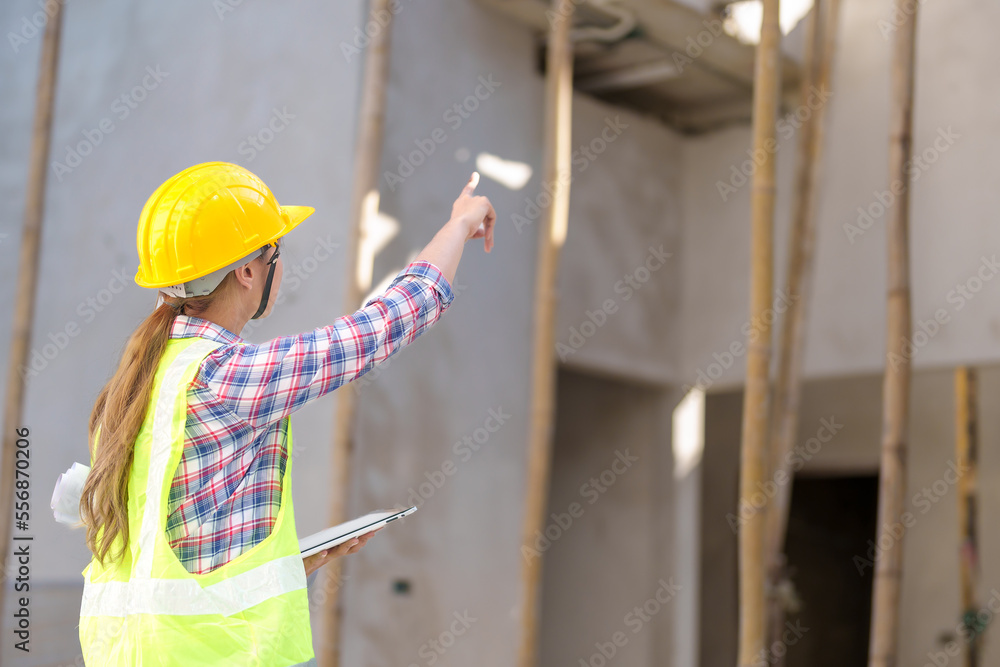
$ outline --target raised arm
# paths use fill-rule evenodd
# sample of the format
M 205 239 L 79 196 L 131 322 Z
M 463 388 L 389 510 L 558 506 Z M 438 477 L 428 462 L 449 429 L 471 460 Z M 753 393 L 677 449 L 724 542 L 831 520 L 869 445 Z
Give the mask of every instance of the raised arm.
M 372 299 L 356 312 L 339 318 L 329 325 L 299 335 L 280 337 L 259 345 L 240 345 L 221 349 L 206 360 L 196 381 L 204 383 L 228 407 L 255 428 L 277 421 L 307 403 L 361 376 L 411 342 L 438 320 L 454 299 L 451 286 L 466 240 L 483 237 L 487 253 L 492 249 L 495 213 L 487 198 L 472 196 L 479 174 L 474 174 L 453 206 L 452 216 L 412 263 L 399 273 L 384 293 Z
M 338 318 L 332 324 L 296 335 L 279 337 L 258 345 L 251 344 L 226 347 L 210 355 L 203 364 L 196 382 L 202 382 L 228 407 L 253 427 L 258 428 L 283 418 L 307 403 L 359 377 L 415 339 L 438 319 L 454 298 L 450 285 L 432 264 L 418 260 L 405 268 L 386 291 L 352 314 Z

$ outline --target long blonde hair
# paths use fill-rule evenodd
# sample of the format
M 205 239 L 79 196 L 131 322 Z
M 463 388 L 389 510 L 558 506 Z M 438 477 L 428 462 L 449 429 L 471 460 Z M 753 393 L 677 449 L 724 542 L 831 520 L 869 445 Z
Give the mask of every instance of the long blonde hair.
M 98 395 L 89 420 L 89 442 L 93 465 L 82 492 L 80 512 L 87 529 L 86 540 L 88 546 L 102 566 L 107 558 L 116 561 L 123 555 L 129 539 L 128 508 L 128 485 L 133 459 L 133 446 L 145 420 L 157 368 L 168 341 L 171 327 L 177 313 L 196 315 L 203 313 L 215 300 L 228 298 L 232 291 L 229 287 L 236 278 L 231 271 L 210 295 L 177 299 L 162 304 L 138 326 L 127 341 L 116 371 Z M 108 554 L 119 534 L 122 539 L 121 549 L 116 554 Z M 95 435 L 100 425 L 100 444 L 96 449 Z

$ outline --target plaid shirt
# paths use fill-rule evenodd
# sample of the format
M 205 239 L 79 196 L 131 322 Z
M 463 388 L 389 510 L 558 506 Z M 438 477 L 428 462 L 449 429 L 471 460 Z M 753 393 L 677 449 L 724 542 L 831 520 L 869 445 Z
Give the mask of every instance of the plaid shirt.
M 397 275 L 387 290 L 356 312 L 307 333 L 276 338 L 261 344 L 250 344 L 228 330 L 202 318 L 176 315 L 169 338 L 203 337 L 224 343 L 205 358 L 188 391 L 184 451 L 173 478 L 168 502 L 167 539 L 176 555 L 188 571 L 201 574 L 218 568 L 259 543 L 270 534 L 278 513 L 288 450 L 281 422 L 296 410 L 371 370 L 438 320 L 454 298 L 450 284 L 433 264 L 422 261 L 412 263 Z

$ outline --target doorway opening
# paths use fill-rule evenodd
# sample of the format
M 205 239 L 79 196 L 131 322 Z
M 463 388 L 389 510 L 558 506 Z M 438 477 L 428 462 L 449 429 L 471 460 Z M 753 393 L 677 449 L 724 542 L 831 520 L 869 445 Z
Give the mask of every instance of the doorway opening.
M 802 609 L 788 616 L 782 643 L 787 643 L 786 667 L 835 667 L 866 664 L 868 648 L 873 577 L 873 565 L 870 559 L 871 545 L 876 538 L 878 479 L 876 475 L 844 477 L 796 476 L 792 493 L 786 547 L 789 569 Z

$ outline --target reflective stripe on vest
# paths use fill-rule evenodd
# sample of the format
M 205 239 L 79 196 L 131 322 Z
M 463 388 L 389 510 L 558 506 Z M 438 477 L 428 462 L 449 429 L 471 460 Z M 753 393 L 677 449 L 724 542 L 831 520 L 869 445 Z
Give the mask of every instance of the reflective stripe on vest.
M 303 568 L 301 555 L 294 555 L 271 561 L 251 570 L 209 586 L 203 587 L 196 581 L 188 579 L 131 579 L 127 581 L 88 583 L 85 588 L 81 606 L 81 616 L 109 616 L 120 617 L 136 614 L 198 615 L 209 614 L 232 615 L 254 606 L 272 597 L 303 588 L 297 571 Z
M 162 382 L 158 401 L 154 409 L 150 462 L 146 490 L 146 501 L 138 544 L 139 548 L 138 566 L 132 575 L 132 579 L 147 579 L 151 578 L 153 557 L 161 509 L 161 490 L 166 482 L 166 468 L 169 462 L 172 439 L 172 422 L 174 406 L 182 387 L 181 380 L 189 365 L 205 356 L 218 345 L 206 339 L 200 339 L 179 353 L 166 372 Z

